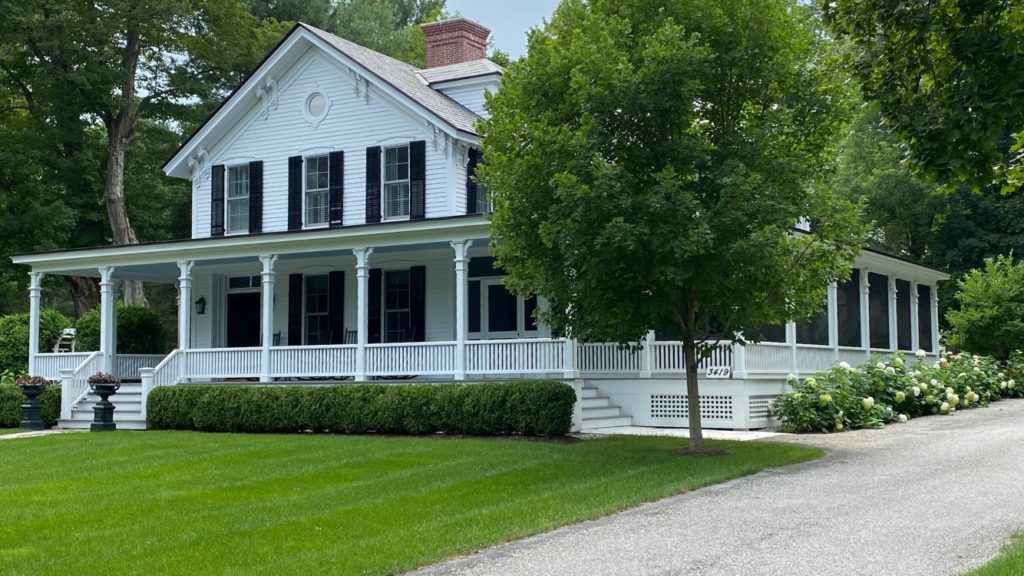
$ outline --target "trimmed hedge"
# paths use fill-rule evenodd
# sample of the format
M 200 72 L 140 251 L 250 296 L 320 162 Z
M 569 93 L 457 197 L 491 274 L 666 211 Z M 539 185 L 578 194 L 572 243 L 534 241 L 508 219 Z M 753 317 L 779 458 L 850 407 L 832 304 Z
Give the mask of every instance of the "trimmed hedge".
M 144 307 L 118 304 L 117 343 L 118 352 L 124 354 L 162 354 L 168 352 L 168 338 L 160 316 L 154 311 Z M 79 318 L 76 324 L 77 334 L 76 349 L 80 351 L 94 351 L 99 349 L 101 320 L 99 309 L 92 309 Z
M 211 432 L 292 433 L 303 431 L 360 434 L 370 433 L 419 435 L 437 433 L 477 435 L 505 435 L 516 434 L 554 436 L 567 434 L 571 427 L 575 393 L 571 387 L 555 381 L 519 381 L 481 384 L 434 384 L 299 386 L 184 385 L 156 389 L 148 396 L 147 413 L 148 427 L 152 429 L 198 430 Z
M 25 402 L 25 398 L 20 389 L 12 385 L 0 385 L 0 428 L 17 428 L 21 420 L 21 405 Z M 42 405 L 42 418 L 47 428 L 55 426 L 59 418 L 61 399 L 61 387 L 56 385 L 49 385 L 40 397 Z
M 16 372 L 22 372 L 27 370 L 28 362 L 29 327 L 29 313 L 18 313 L 0 317 L 0 371 L 9 370 Z M 63 329 L 71 327 L 72 322 L 59 312 L 51 309 L 41 309 L 40 314 L 39 352 L 51 352 Z

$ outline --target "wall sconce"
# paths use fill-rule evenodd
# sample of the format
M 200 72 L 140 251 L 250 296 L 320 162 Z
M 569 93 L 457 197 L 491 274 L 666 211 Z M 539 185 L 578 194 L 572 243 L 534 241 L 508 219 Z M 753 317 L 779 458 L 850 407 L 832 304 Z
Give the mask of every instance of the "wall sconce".
M 204 296 L 199 297 L 195 303 L 197 315 L 204 315 L 206 310 L 206 300 Z

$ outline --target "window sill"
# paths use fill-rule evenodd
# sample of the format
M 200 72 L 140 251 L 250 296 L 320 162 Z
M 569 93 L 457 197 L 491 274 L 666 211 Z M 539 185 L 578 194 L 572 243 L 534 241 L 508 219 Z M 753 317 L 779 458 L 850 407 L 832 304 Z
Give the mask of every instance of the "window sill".
M 308 225 L 304 225 L 302 229 L 305 230 L 316 230 L 325 229 L 329 228 L 329 223 L 321 223 L 323 224 Z
M 381 218 L 383 222 L 394 222 L 407 221 L 411 220 L 410 216 L 394 216 L 390 217 Z

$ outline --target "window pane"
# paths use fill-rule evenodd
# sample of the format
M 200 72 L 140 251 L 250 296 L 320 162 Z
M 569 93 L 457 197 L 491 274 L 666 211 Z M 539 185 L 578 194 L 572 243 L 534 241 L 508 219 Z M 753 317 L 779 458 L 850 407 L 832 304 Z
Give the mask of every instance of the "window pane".
M 469 308 L 468 313 L 468 331 L 472 333 L 477 333 L 481 331 L 481 291 L 480 280 L 468 282 L 468 304 Z
M 766 324 L 758 327 L 758 329 L 764 341 L 769 342 L 786 343 L 786 327 L 782 324 Z
M 244 232 L 248 230 L 249 210 L 249 202 L 248 198 L 242 198 L 238 199 L 232 199 L 227 201 L 227 226 L 228 232 Z
M 227 184 L 228 197 L 243 197 L 248 196 L 248 165 L 228 167 Z
M 493 284 L 488 286 L 488 332 L 508 332 L 517 331 L 517 298 L 508 292 L 502 284 Z
M 401 182 L 403 183 L 387 184 L 385 192 L 385 217 L 409 216 L 409 182 Z
M 804 321 L 796 323 L 796 340 L 798 344 L 828 345 L 828 309 L 826 304 L 819 312 L 810 318 Z
M 917 289 L 918 297 L 919 347 L 928 352 L 933 352 L 932 341 L 932 333 L 933 329 L 932 325 L 931 308 L 931 287 L 920 284 Z
M 231 277 L 228 281 L 228 289 L 242 289 L 250 287 L 250 277 Z
M 849 347 L 861 347 L 860 320 L 860 300 L 859 296 L 860 270 L 854 269 L 849 280 L 838 285 L 837 294 L 837 317 L 839 336 L 839 345 Z
M 524 330 L 529 331 L 534 331 L 538 329 L 536 318 L 534 316 L 534 312 L 537 308 L 537 296 L 532 296 L 524 301 Z
M 897 330 L 898 348 L 901 350 L 912 350 L 911 311 L 911 305 L 910 282 L 903 280 L 896 280 L 897 300 Z
M 871 347 L 878 349 L 889 349 L 890 345 L 889 338 L 889 300 L 888 277 L 880 274 L 869 273 L 868 277 L 869 283 L 869 322 Z

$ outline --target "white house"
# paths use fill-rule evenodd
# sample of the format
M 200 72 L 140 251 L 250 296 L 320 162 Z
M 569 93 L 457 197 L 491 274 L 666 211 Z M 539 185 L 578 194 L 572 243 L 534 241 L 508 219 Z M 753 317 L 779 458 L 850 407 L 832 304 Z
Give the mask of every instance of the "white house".
M 426 25 L 428 68 L 421 70 L 304 24 L 298 24 L 166 163 L 166 174 L 193 182 L 191 239 L 14 256 L 14 263 L 31 266 L 31 373 L 63 380 L 62 426 L 77 427 L 93 417 L 86 378 L 101 369 L 131 380 L 114 399 L 121 428 L 144 427 L 146 398 L 151 388 L 189 382 L 229 381 L 298 384 L 314 380 L 469 380 L 549 377 L 564 379 L 578 389 L 577 425 L 592 427 L 622 425 L 685 426 L 686 414 L 681 346 L 650 333 L 641 352 L 622 351 L 615 345 L 556 339 L 530 315 L 544 301 L 509 294 L 489 253 L 488 196 L 473 180 L 485 91 L 498 91 L 503 70 L 485 57 L 488 29 L 462 18 Z M 850 283 L 830 287 L 822 316 L 808 322 L 766 329 L 767 343 L 745 346 L 721 345 L 702 369 L 703 422 L 708 427 L 753 428 L 769 425 L 768 400 L 785 390 L 785 375 L 816 372 L 840 361 L 861 362 L 873 353 L 927 351 L 933 359 L 938 348 L 936 286 L 947 274 L 866 250 Z M 68 354 L 38 354 L 40 279 L 47 274 L 99 277 L 101 290 L 101 350 Z M 119 282 L 130 279 L 177 284 L 180 293 L 177 348 L 165 356 L 117 355 L 115 304 Z

